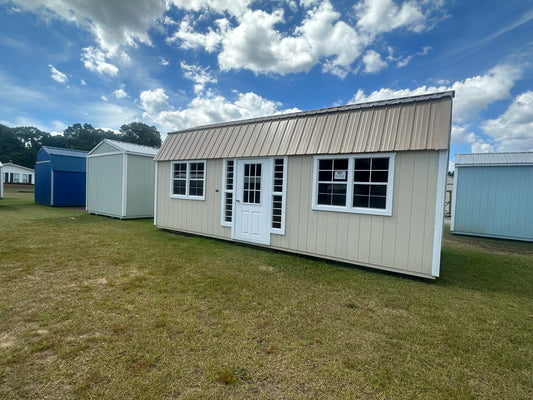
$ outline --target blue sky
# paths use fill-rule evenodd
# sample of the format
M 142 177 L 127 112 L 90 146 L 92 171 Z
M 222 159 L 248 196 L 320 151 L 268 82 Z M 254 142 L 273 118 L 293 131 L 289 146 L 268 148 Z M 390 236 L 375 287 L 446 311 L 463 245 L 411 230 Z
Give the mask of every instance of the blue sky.
M 0 1 L 0 123 L 10 126 L 32 125 L 49 132 L 62 132 L 67 126 L 80 122 L 103 128 L 117 129 L 123 124 L 138 120 L 156 126 L 164 137 L 167 132 L 210 123 L 425 93 L 440 90 L 455 89 L 451 160 L 456 152 L 533 151 L 533 4 L 529 1 L 362 0 L 358 1 L 284 0 L 95 0 L 87 1 L 47 0 L 45 8 L 40 0 Z

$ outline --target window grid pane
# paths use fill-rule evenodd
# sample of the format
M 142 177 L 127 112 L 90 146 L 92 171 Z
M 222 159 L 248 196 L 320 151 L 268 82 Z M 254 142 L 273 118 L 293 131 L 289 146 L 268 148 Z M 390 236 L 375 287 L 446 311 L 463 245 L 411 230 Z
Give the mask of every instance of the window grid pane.
M 338 159 L 319 159 L 318 182 L 318 189 L 317 204 L 323 205 L 342 206 L 346 206 L 348 175 L 348 164 L 349 160 L 346 158 L 342 158 Z
M 353 176 L 354 182 L 353 198 L 352 203 L 353 207 L 373 208 L 382 209 L 386 209 L 387 189 L 387 185 L 389 177 L 389 158 L 383 157 L 377 158 L 356 158 L 354 161 L 354 172 Z
M 250 204 L 260 204 L 261 200 L 261 164 L 244 164 L 244 174 L 243 197 L 243 202 Z

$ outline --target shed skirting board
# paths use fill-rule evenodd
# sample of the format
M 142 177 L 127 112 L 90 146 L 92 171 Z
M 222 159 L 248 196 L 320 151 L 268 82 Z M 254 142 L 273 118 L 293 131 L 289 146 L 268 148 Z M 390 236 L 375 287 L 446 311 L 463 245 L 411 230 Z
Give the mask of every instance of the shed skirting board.
M 453 231 L 453 234 L 468 236 L 477 237 L 481 237 L 498 239 L 509 240 L 520 241 L 529 242 L 533 242 L 533 239 L 523 237 L 519 237 L 500 235 L 485 234 L 468 232 L 457 231 Z

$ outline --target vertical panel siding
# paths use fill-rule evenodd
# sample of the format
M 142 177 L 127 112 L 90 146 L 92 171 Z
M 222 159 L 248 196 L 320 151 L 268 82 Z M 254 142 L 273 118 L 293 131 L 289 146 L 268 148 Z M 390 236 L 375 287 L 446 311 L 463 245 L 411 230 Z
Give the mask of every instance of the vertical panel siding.
M 152 158 L 148 157 L 132 155 L 125 155 L 128 157 L 127 164 L 127 189 L 126 218 L 145 217 L 149 217 L 153 216 L 154 205 L 155 163 Z
M 438 152 L 434 151 L 425 152 L 405 152 L 397 153 L 395 163 L 394 191 L 392 217 L 359 214 L 316 211 L 311 209 L 311 201 L 313 157 L 307 156 L 289 157 L 290 167 L 288 171 L 286 225 L 286 235 L 276 238 L 275 247 L 357 263 L 377 265 L 393 269 L 401 269 L 424 275 L 431 275 L 432 259 L 438 160 Z
M 287 183 L 286 230 L 284 235 L 271 235 L 271 247 L 365 265 L 372 265 L 394 270 L 401 270 L 427 276 L 431 276 L 432 262 L 438 159 L 438 151 L 402 152 L 396 154 L 392 216 L 382 216 L 311 210 L 313 165 L 313 156 L 294 156 L 288 158 Z M 221 192 L 216 192 L 221 187 L 222 160 L 208 160 L 206 171 L 206 201 L 170 199 L 170 162 L 160 162 L 158 169 L 158 202 L 157 225 L 161 227 L 230 239 L 232 229 L 220 226 Z
M 86 175 L 87 183 L 87 202 L 86 207 L 88 212 L 115 217 L 122 217 L 122 194 L 123 154 L 116 154 L 107 156 L 91 157 L 87 157 L 87 171 Z
M 533 166 L 482 166 L 478 167 L 458 167 L 454 232 L 478 235 L 527 240 L 533 240 Z
M 174 230 L 206 235 L 228 239 L 232 236 L 230 228 L 220 226 L 222 170 L 222 160 L 208 160 L 206 164 L 206 191 L 205 200 L 196 200 L 176 199 L 170 198 L 170 190 L 171 184 L 170 180 L 171 166 L 171 162 L 160 162 L 158 166 L 157 209 L 156 226 Z

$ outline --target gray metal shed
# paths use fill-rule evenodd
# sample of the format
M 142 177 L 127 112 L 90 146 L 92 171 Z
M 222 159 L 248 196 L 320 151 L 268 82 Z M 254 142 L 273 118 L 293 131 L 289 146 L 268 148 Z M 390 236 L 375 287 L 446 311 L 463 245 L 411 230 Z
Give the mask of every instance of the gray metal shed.
M 156 157 L 156 207 L 155 224 L 161 228 L 265 246 L 281 250 L 429 278 L 439 277 L 444 200 L 451 121 L 453 91 L 419 96 L 279 115 L 194 128 L 168 134 Z
M 529 241 L 533 241 L 533 152 L 510 152 L 502 153 L 457 154 L 455 162 L 454 187 L 453 193 L 451 229 L 451 233 Z
M 157 148 L 105 139 L 90 151 L 87 157 L 87 195 L 86 208 L 89 213 L 109 216 L 123 219 L 138 218 L 148 218 L 154 215 L 155 164 L 154 157 L 157 152 Z

